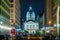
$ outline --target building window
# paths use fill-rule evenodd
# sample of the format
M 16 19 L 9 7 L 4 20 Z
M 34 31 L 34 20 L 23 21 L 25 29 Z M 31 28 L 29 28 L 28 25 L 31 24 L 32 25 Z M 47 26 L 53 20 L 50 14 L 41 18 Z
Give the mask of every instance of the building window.
M 10 0 L 10 2 L 13 2 L 13 0 Z
M 1 0 L 0 1 L 0 6 L 1 4 Z
M 1 14 L 1 7 L 0 9 L 0 16 Z
M 13 13 L 13 9 L 11 9 L 11 13 Z
M 10 7 L 13 7 L 13 4 L 11 4 Z
M 28 28 L 28 25 L 27 26 Z
M 8 11 L 9 13 L 10 11 L 10 10 L 4 3 L 3 1 L 1 6 L 5 8 L 4 9 Z
M 6 5 L 10 6 L 9 0 L 3 0 L 8 4 Z
M 30 26 L 30 29 L 33 30 L 33 28 L 34 27 Z
M 7 12 L 6 14 L 2 9 L 1 12 L 2 14 L 1 15 L 6 18 L 9 19 L 10 18 L 8 14 L 7 16 Z M 3 16 L 3 14 L 4 14 L 4 15 Z
M 59 11 L 59 24 L 60 22 L 60 9 Z
M 28 31 L 29 27 L 27 24 L 27 29 Z

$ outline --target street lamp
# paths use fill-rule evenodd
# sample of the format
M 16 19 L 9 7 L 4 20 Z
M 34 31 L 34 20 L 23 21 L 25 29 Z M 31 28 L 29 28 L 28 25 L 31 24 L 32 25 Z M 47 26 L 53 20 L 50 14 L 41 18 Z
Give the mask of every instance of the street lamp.
M 1 24 L 3 24 L 2 20 L 0 23 Z
M 48 21 L 49 27 L 51 25 L 52 21 L 50 20 Z

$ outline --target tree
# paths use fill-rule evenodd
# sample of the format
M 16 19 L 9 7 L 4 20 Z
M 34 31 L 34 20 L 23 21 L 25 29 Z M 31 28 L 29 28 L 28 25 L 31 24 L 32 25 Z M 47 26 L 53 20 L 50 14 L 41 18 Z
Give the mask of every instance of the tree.
M 39 30 L 35 33 L 39 36 L 41 35 L 39 34 L 41 34 Z
M 29 32 L 25 30 L 24 33 L 27 35 Z
M 39 36 L 41 36 L 43 33 L 43 31 L 39 30 L 35 33 Z

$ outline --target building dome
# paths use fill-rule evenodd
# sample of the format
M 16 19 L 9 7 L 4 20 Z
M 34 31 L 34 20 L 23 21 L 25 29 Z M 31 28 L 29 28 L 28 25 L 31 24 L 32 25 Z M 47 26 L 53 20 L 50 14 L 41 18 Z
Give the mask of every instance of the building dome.
M 35 20 L 35 13 L 32 9 L 32 7 L 30 6 L 28 11 L 27 12 L 26 19 L 27 21 L 31 20 Z

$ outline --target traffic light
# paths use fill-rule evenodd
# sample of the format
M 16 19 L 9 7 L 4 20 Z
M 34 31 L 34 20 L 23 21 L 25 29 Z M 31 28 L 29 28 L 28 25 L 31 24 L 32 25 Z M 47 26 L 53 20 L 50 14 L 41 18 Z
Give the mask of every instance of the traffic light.
M 12 26 L 14 22 L 13 19 L 10 19 L 10 23 Z

